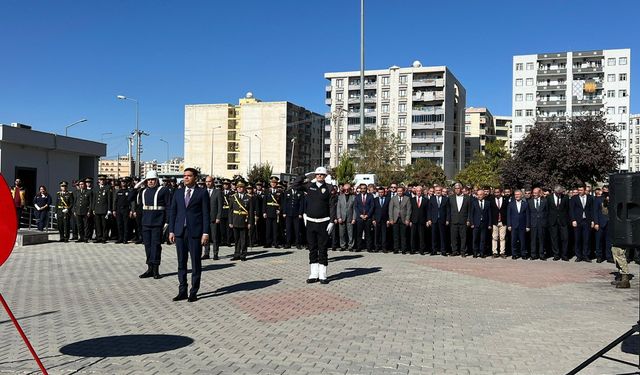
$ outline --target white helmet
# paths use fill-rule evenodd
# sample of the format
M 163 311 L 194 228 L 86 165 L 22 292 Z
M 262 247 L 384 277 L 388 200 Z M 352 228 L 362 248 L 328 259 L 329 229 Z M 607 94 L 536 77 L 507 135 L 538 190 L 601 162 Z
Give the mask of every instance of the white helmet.
M 145 180 L 154 179 L 158 179 L 158 176 L 156 171 L 155 170 L 151 170 L 146 173 Z
M 326 168 L 321 166 L 322 167 L 317 167 L 314 173 L 315 174 L 322 174 L 326 176 L 327 175 L 327 171 Z

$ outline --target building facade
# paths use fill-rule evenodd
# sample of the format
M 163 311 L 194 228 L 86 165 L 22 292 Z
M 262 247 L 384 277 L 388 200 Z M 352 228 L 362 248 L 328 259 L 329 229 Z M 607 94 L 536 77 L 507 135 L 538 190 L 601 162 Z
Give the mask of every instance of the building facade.
M 494 118 L 490 111 L 486 108 L 482 107 L 476 108 L 470 107 L 465 109 L 465 159 L 468 163 L 476 153 L 484 154 L 486 143 L 495 140 L 495 135 Z
M 129 156 L 122 156 L 115 159 L 100 159 L 99 164 L 99 170 L 98 174 L 107 175 L 109 178 L 116 179 L 127 176 L 132 176 L 132 172 L 134 168 L 132 158 Z
M 495 139 L 503 142 L 507 151 L 511 152 L 511 147 L 510 149 L 511 141 L 511 128 L 512 120 L 511 116 L 497 116 L 497 115 L 493 117 L 494 121 Z
M 322 163 L 323 116 L 289 102 L 262 102 L 249 93 L 237 105 L 229 104 L 205 104 L 185 106 L 185 166 L 200 168 L 203 173 L 229 178 L 237 174 L 245 175 L 253 165 L 268 163 L 272 166 L 273 173 L 303 173 L 314 169 Z
M 629 172 L 640 172 L 640 114 L 635 114 L 630 116 L 629 137 L 629 147 L 628 151 L 629 157 Z
M 625 150 L 629 142 L 627 128 L 629 121 L 630 71 L 630 49 L 615 49 L 613 50 L 600 50 L 520 55 L 513 57 L 512 135 L 511 146 L 523 139 L 534 124 L 547 122 L 554 123 L 567 121 L 573 116 L 595 115 L 604 114 L 607 123 L 617 126 L 620 147 Z M 621 170 L 628 170 L 628 155 L 620 166 Z
M 402 142 L 401 152 L 405 155 L 400 164 L 405 165 L 422 158 L 429 159 L 443 168 L 447 177 L 452 178 L 464 165 L 464 112 L 466 97 L 465 89 L 446 66 L 423 67 L 419 61 L 415 61 L 412 67 L 401 68 L 396 66 L 381 70 L 370 70 L 365 72 L 364 85 L 364 99 L 365 129 L 374 129 L 381 134 L 396 134 Z M 327 115 L 328 123 L 325 128 L 324 153 L 324 165 L 335 167 L 343 153 L 355 150 L 357 139 L 360 135 L 360 71 L 326 73 L 325 77 L 329 82 L 325 92 L 325 102 L 331 109 Z

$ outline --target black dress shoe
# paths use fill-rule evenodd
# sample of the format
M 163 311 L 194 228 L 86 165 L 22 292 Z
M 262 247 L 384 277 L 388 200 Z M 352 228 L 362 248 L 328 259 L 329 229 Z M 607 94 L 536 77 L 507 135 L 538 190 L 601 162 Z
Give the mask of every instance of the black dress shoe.
M 514 260 L 518 259 L 518 257 L 514 255 L 512 257 L 513 261 Z
M 329 284 L 329 280 L 327 279 L 321 279 L 319 282 L 324 285 Z
M 554 258 L 553 256 L 553 261 L 557 261 L 560 260 L 560 257 L 555 256 Z
M 286 245 L 282 247 L 285 249 L 289 249 L 292 247 L 290 245 Z M 335 247 L 333 250 L 335 251 Z
M 81 243 L 85 242 L 85 241 L 81 239 L 78 239 L 74 241 L 77 243 Z
M 588 259 L 583 259 L 583 262 L 591 263 L 592 261 L 593 260 L 586 258 Z
M 172 299 L 174 301 L 179 301 L 186 300 L 188 298 L 186 293 L 181 293 Z
M 547 258 L 545 257 L 540 258 L 541 261 L 547 261 Z
M 214 255 L 213 260 L 219 260 L 219 256 L 218 255 Z
M 246 261 L 246 259 L 247 261 L 246 256 L 242 256 L 241 258 L 240 256 L 240 261 Z
M 206 254 L 202 256 L 201 259 L 201 260 L 205 260 L 210 259 L 210 256 Z
M 130 241 L 124 241 L 121 243 L 126 244 L 130 243 L 128 242 Z
M 190 296 L 189 296 L 187 300 L 189 301 L 187 302 L 194 302 L 198 300 L 198 297 L 196 295 L 192 295 Z
M 306 282 L 308 284 L 315 283 L 319 281 L 319 279 L 317 278 L 309 278 L 311 279 L 307 279 Z
M 507 258 L 506 254 L 503 254 L 499 256 L 503 259 L 506 259 Z
M 568 263 L 569 259 L 567 257 L 564 257 L 560 258 L 564 261 L 567 261 Z
M 610 259 L 607 259 L 607 263 L 614 263 L 614 260 Z
M 114 244 L 120 244 L 124 242 L 119 240 L 114 242 L 116 243 Z
M 477 254 L 473 254 L 473 258 L 477 258 L 479 256 Z
M 598 263 L 602 263 L 604 260 L 601 258 L 597 258 L 596 262 Z
M 234 256 L 229 260 L 234 261 L 240 260 L 240 257 Z
M 466 253 L 462 253 L 461 256 L 462 258 L 466 258 L 467 256 L 467 254 Z
M 153 267 L 149 265 L 147 271 L 140 275 L 139 274 L 139 278 L 149 278 L 153 276 Z
M 575 262 L 582 262 L 582 259 L 581 258 L 577 258 L 576 257 Z
M 484 259 L 486 257 L 483 253 L 481 256 L 480 254 L 480 258 Z

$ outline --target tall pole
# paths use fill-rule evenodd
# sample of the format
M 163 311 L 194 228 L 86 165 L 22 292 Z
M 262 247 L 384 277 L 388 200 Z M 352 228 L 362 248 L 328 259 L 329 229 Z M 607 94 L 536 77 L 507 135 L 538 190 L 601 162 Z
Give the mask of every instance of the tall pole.
M 364 53 L 364 0 L 361 0 L 360 4 L 361 10 L 361 15 L 360 20 L 361 24 L 360 31 L 360 91 L 360 136 L 364 135 L 365 128 L 364 99 L 364 64 L 365 66 Z
M 161 138 L 160 141 L 165 143 L 166 144 L 167 154 L 167 162 L 169 162 L 170 156 L 169 146 L 169 142 Z
M 292 145 L 291 152 L 290 161 L 289 170 L 289 174 L 292 174 L 292 166 L 294 153 L 295 147 L 295 138 L 292 138 L 291 141 Z
M 262 138 L 256 134 L 254 136 L 259 140 L 259 144 L 260 148 L 259 153 L 259 162 L 260 166 L 262 164 L 261 157 L 262 142 Z
M 141 167 L 140 158 L 140 138 L 141 136 L 139 128 L 139 104 L 137 100 L 135 100 L 136 110 L 136 163 L 135 174 L 136 176 L 140 176 L 140 165 Z
M 81 123 L 88 121 L 87 119 L 82 119 L 77 121 L 76 121 L 71 124 L 67 126 L 65 126 L 65 136 L 68 136 L 68 129 L 73 126 L 78 124 Z

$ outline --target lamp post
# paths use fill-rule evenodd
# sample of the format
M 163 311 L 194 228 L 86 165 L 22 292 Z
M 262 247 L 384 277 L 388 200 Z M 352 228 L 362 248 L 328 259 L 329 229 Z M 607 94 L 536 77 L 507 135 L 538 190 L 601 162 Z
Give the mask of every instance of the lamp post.
M 364 100 L 364 73 L 365 65 L 364 32 L 364 0 L 361 0 L 360 4 L 361 10 L 361 15 L 360 20 L 361 24 L 360 31 L 360 91 L 360 136 L 364 135 L 365 127 Z
M 167 154 L 167 164 L 169 161 L 170 157 L 169 146 L 169 142 L 161 138 L 160 137 L 160 141 L 165 143 L 166 144 Z
M 136 127 L 135 131 L 136 153 L 136 158 L 134 164 L 134 169 L 135 171 L 134 176 L 138 176 L 140 173 L 140 141 L 139 118 L 139 104 L 138 100 L 122 95 L 117 95 L 117 99 L 122 100 L 129 100 L 134 102 L 136 107 Z
M 222 128 L 222 125 L 218 125 L 220 126 L 216 126 L 212 127 L 211 138 L 211 150 L 210 169 L 210 173 L 209 173 L 213 178 L 214 168 L 214 133 L 216 129 L 218 129 Z
M 242 137 L 246 137 L 249 141 L 249 146 L 248 151 L 249 155 L 248 160 L 249 164 L 248 165 L 248 170 L 250 170 L 252 166 L 251 163 L 251 147 L 252 139 L 250 136 L 242 134 L 238 134 Z
M 260 143 L 259 142 L 260 147 L 259 154 L 259 162 L 260 166 L 262 164 L 261 159 L 262 140 L 262 138 L 256 134 L 254 136 L 258 139 Z
M 295 145 L 295 138 L 292 138 L 291 141 L 292 145 L 291 152 L 290 161 L 289 170 L 289 174 L 292 174 L 292 166 L 294 153 Z
M 84 118 L 70 124 L 65 127 L 65 136 L 68 136 L 68 129 L 71 127 L 80 123 L 87 122 L 88 120 Z

